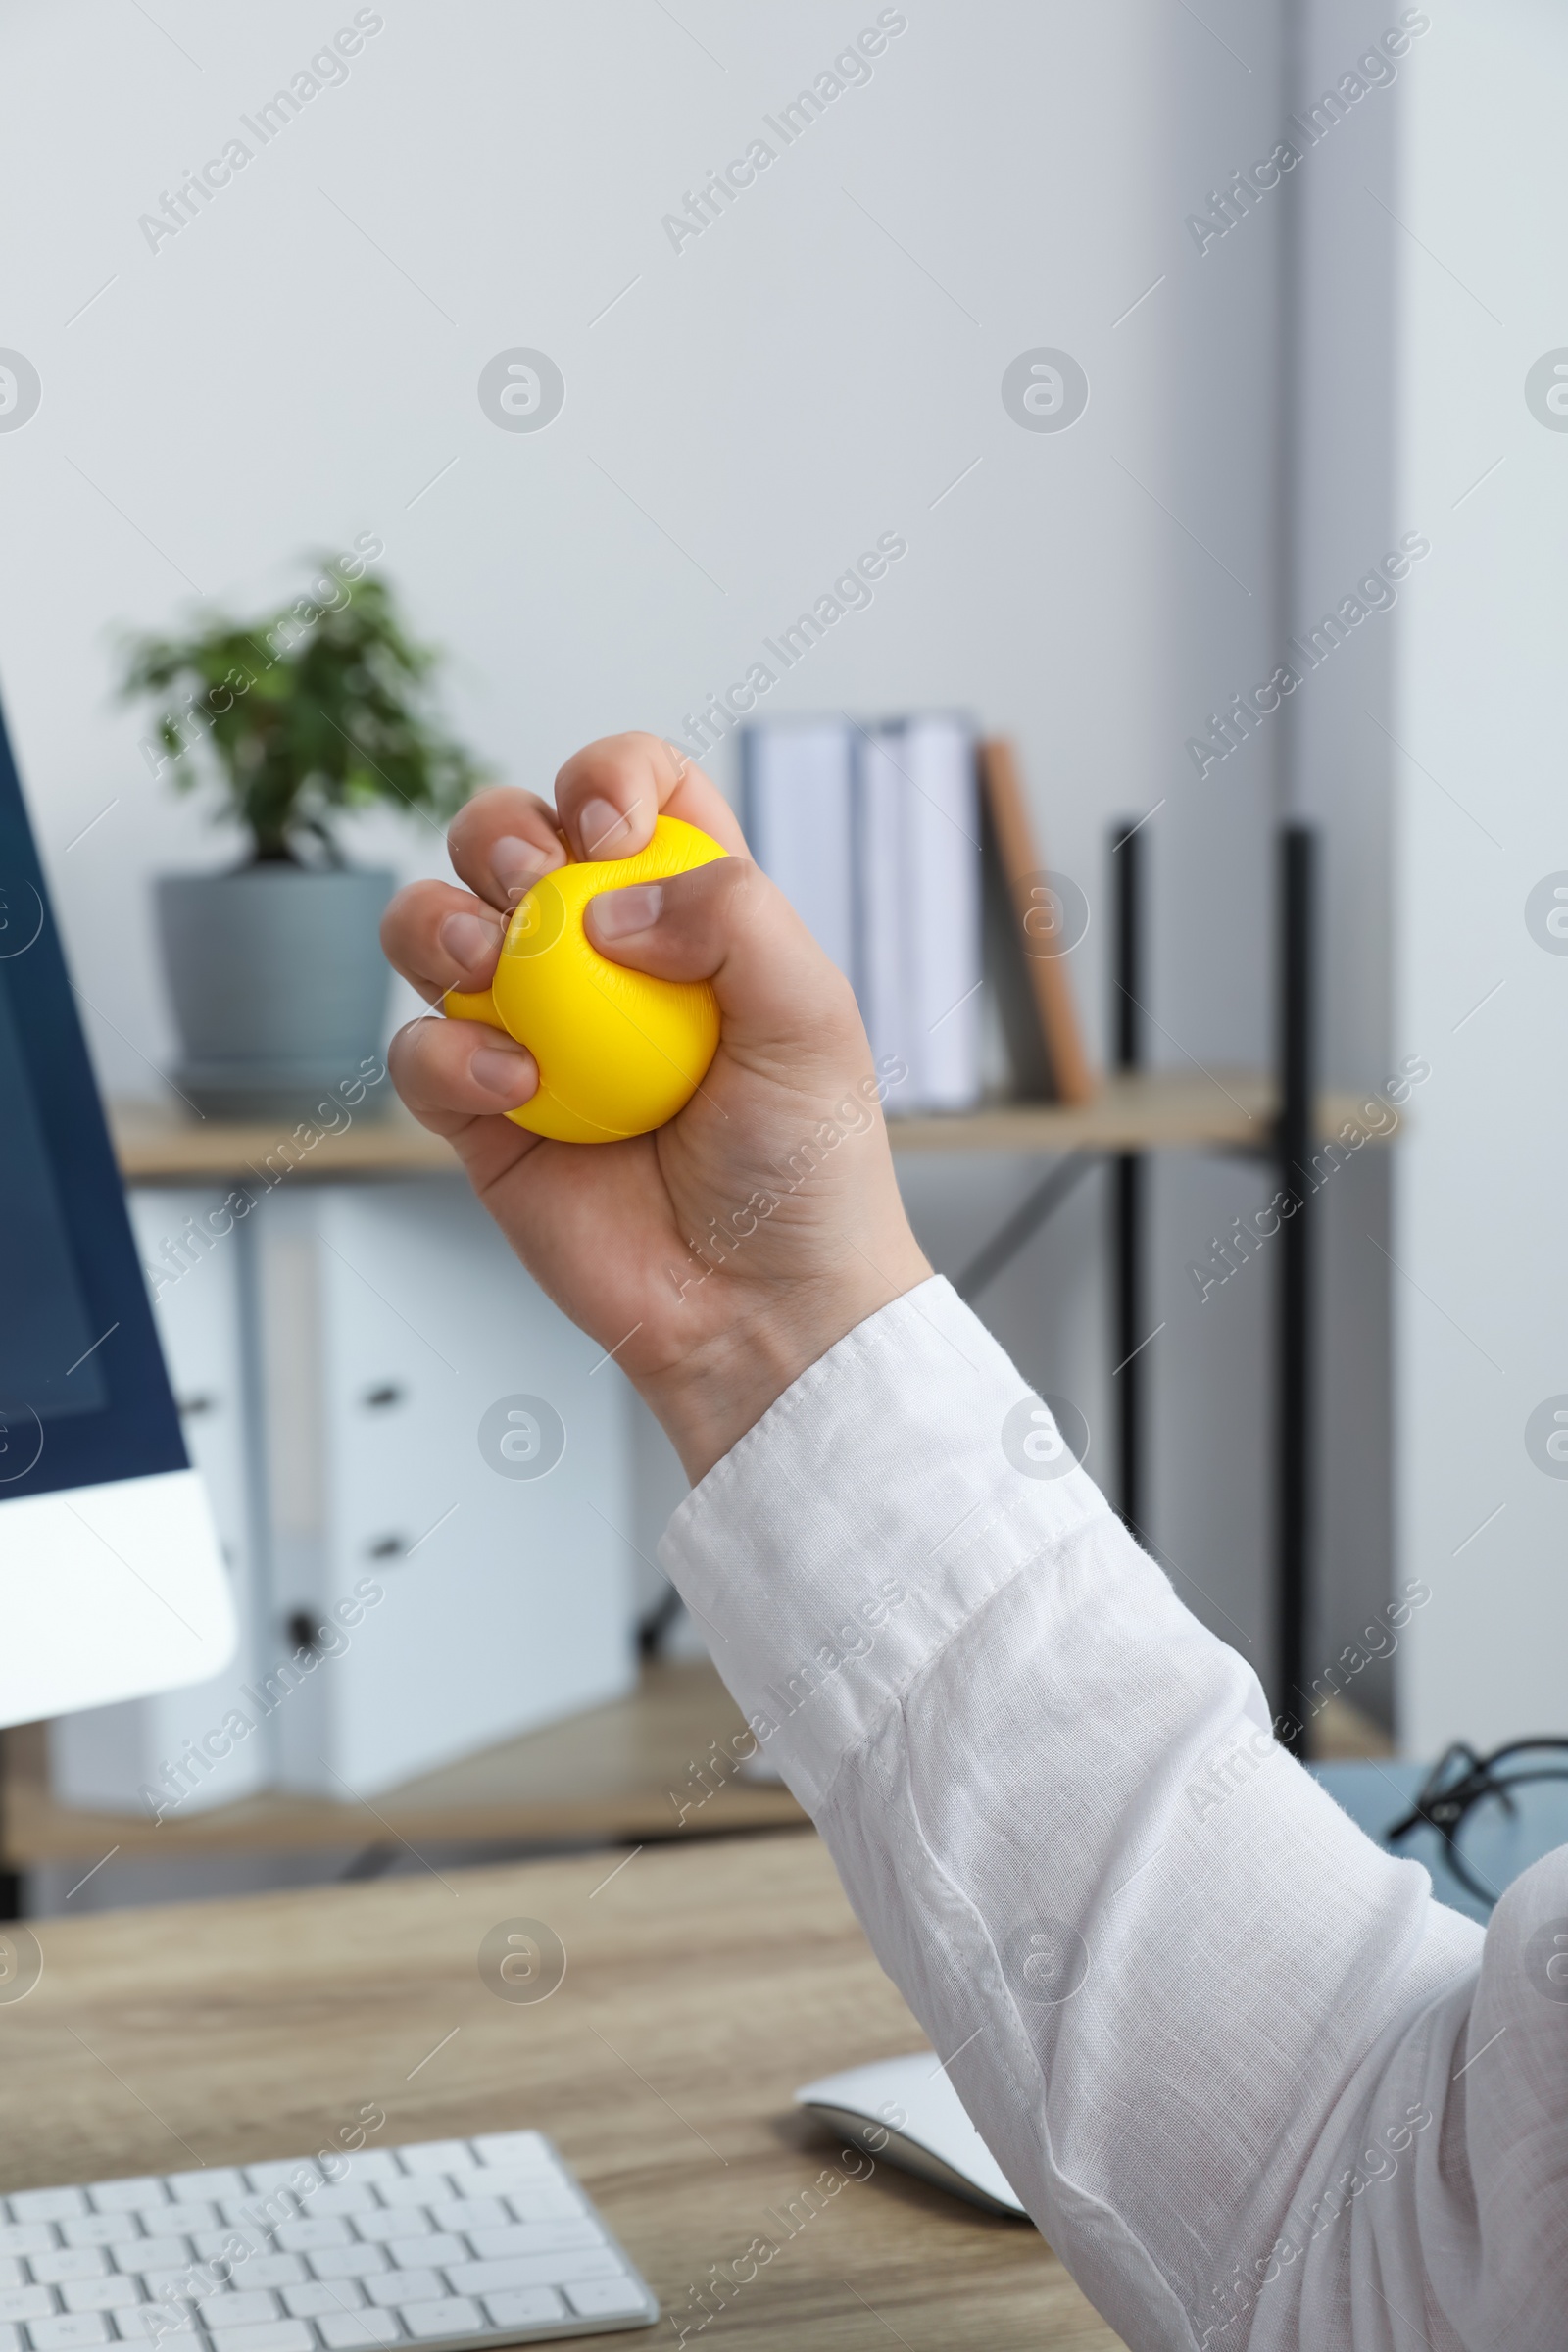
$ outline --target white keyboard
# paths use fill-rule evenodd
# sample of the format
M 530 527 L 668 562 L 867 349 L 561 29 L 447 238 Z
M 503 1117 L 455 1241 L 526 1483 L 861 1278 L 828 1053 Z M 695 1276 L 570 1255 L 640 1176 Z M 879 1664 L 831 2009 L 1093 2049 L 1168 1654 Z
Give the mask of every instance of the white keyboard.
M 547 2340 L 653 2325 L 661 2307 L 543 2134 L 517 2132 L 311 2160 L 303 2159 L 13 2192 L 0 2198 L 0 2352 L 72 2352 L 126 2344 L 171 2352 L 379 2352 L 393 2346 L 452 2348 Z

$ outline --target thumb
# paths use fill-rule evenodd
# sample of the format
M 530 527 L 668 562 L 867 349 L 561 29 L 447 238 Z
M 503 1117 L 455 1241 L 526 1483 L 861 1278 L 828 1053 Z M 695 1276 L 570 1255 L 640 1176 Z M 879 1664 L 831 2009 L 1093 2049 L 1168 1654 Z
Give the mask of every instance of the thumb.
M 599 894 L 587 903 L 583 924 L 590 943 L 608 958 L 660 979 L 711 982 L 730 1043 L 797 1044 L 816 1053 L 862 1036 L 853 990 L 777 888 L 750 859 L 729 856 L 685 873 Z

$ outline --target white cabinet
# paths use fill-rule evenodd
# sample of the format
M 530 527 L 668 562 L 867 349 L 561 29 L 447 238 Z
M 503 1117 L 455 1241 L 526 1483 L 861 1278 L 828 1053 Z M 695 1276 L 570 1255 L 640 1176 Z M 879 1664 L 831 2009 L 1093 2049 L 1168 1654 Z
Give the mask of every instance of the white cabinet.
M 191 1460 L 204 1477 L 234 1591 L 241 1642 L 232 1664 L 219 1678 L 175 1691 L 89 1710 L 57 1720 L 51 1727 L 51 1776 L 56 1794 L 68 1803 L 177 1816 L 235 1800 L 266 1786 L 273 1773 L 270 1745 L 263 1728 L 237 1739 L 226 1723 L 252 1671 L 255 1631 L 261 1607 L 248 1478 L 241 1328 L 241 1247 L 225 1193 L 160 1189 L 130 1194 L 131 1221 Z
M 465 1184 L 432 1179 L 303 1189 L 265 1202 L 256 1226 L 272 1623 L 271 1680 L 295 1678 L 273 1708 L 283 1785 L 327 1795 L 371 1794 L 420 1771 L 628 1690 L 635 1672 L 627 1394 L 621 1376 L 533 1285 Z
M 621 1373 L 538 1291 L 461 1179 L 279 1187 L 236 1222 L 221 1194 L 153 1189 L 131 1195 L 132 1220 L 193 1461 L 205 1476 L 236 1588 L 242 1648 L 225 1676 L 190 1690 L 64 1718 L 50 1727 L 54 1791 L 76 1805 L 179 1815 L 277 1785 L 335 1798 L 366 1794 L 631 1689 L 636 1669 L 630 1395 Z

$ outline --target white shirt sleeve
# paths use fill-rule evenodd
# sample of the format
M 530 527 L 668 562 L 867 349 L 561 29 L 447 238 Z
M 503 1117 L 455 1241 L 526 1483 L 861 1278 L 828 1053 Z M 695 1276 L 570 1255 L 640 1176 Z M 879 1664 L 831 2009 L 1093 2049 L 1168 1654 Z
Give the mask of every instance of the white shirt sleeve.
M 1568 1848 L 1510 1889 L 1489 1932 L 1434 1901 L 1426 1870 L 1378 1850 L 1272 1738 L 1262 1690 L 1244 1660 L 1200 1627 L 1068 1455 L 1014 1366 L 944 1281 L 931 1281 L 869 1319 L 797 1381 L 674 1514 L 661 1555 L 701 1622 L 729 1689 L 828 1843 L 857 1913 L 1031 2215 L 1092 2299 L 1136 2351 L 1545 2352 L 1568 2341 Z

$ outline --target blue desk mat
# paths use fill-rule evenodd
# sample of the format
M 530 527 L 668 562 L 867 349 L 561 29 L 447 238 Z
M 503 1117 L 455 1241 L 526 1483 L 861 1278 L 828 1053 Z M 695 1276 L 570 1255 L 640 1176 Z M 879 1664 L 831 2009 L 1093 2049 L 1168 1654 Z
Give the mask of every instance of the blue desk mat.
M 1495 1804 L 1486 1806 L 1486 1823 L 1466 1832 L 1466 1849 L 1480 1878 L 1498 1892 L 1540 1857 L 1568 1841 L 1568 1780 L 1532 1785 L 1516 1792 L 1517 1815 L 1510 1821 Z M 1386 1845 L 1388 1829 L 1411 1811 L 1430 1770 L 1428 1765 L 1395 1760 L 1315 1763 L 1308 1768 L 1336 1802 L 1373 1838 Z M 1422 1862 L 1430 1871 L 1438 1899 L 1484 1923 L 1491 1913 L 1447 1869 L 1441 1837 L 1424 1824 L 1388 1850 Z

